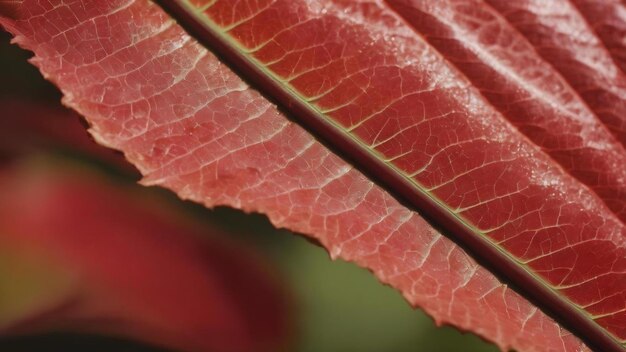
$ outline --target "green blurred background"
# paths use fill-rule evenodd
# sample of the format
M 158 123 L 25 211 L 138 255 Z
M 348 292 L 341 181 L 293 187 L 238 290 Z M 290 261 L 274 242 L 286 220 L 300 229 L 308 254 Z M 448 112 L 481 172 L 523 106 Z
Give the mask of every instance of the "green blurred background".
M 194 216 L 224 229 L 233 236 L 256 247 L 264 258 L 268 260 L 293 292 L 296 322 L 294 342 L 294 351 L 307 352 L 338 352 L 359 351 L 363 352 L 442 351 L 497 351 L 494 346 L 484 342 L 472 334 L 463 334 L 451 327 L 438 328 L 422 311 L 412 309 L 398 292 L 379 283 L 369 272 L 351 264 L 339 261 L 333 262 L 324 250 L 287 231 L 274 229 L 262 215 L 247 215 L 235 210 L 222 208 L 211 211 L 190 203 L 181 201 L 167 192 L 154 189 L 159 193 Z M 61 95 L 49 83 L 45 82 L 36 69 L 25 62 L 29 54 L 9 44 L 9 35 L 0 31 L 0 98 L 32 99 L 57 105 Z M 117 339 L 95 336 L 81 336 L 69 334 L 54 334 L 37 336 L 0 338 L 0 351 L 161 351 L 155 348 Z M 108 171 L 114 177 L 134 183 L 133 177 Z M 65 151 L 63 156 L 77 159 L 74 155 Z M 80 163 L 93 163 L 83 158 L 78 158 Z M 104 165 L 96 165 L 103 170 Z

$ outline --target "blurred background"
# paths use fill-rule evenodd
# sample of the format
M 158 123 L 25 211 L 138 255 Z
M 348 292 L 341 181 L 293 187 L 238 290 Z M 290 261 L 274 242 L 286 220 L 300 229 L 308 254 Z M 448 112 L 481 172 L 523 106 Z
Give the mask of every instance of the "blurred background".
M 311 352 L 331 352 L 354 351 L 369 352 L 436 351 L 497 351 L 495 347 L 470 334 L 464 334 L 450 327 L 436 327 L 431 319 L 419 310 L 413 310 L 398 292 L 381 284 L 367 271 L 348 263 L 331 261 L 325 250 L 294 234 L 273 228 L 264 216 L 244 214 L 240 211 L 224 208 L 209 210 L 197 205 L 181 201 L 167 191 L 151 189 L 151 193 L 202 223 L 221 229 L 232 238 L 253 248 L 277 275 L 293 298 L 291 314 L 294 318 L 293 338 L 288 351 Z M 0 32 L 0 101 L 27 101 L 31 104 L 59 106 L 60 93 L 42 78 L 38 71 L 25 60 L 31 55 L 9 43 L 10 35 Z M 112 337 L 74 334 L 70 331 L 24 336 L 0 336 L 0 351 L 166 351 L 156 347 Z M 134 185 L 138 177 L 132 172 L 118 170 L 104 162 L 94 160 L 67 147 L 50 147 L 41 152 L 95 169 L 118 182 Z M 15 286 L 21 284 L 11 275 L 12 267 L 0 268 L 0 312 L 16 302 Z M 6 116 L 0 106 L 1 119 L 17 118 L 21 116 Z M 1 150 L 0 160 L 8 159 L 7 150 Z M 0 258 L 0 265 L 7 265 Z

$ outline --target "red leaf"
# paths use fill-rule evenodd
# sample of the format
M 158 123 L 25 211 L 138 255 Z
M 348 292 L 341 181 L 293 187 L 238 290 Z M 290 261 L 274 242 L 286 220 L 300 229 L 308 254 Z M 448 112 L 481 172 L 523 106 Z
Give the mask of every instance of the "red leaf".
M 499 112 L 571 174 L 594 190 L 622 219 L 626 219 L 626 176 L 626 155 L 623 147 L 611 137 L 603 122 L 622 143 L 626 145 L 626 77 L 615 64 L 590 29 L 567 0 L 553 0 L 548 7 L 543 0 L 531 2 L 488 0 L 500 13 L 480 0 L 443 0 L 435 2 L 424 0 L 387 0 L 390 4 L 434 46 L 463 72 Z M 579 34 L 575 37 L 560 33 L 564 28 Z M 586 104 L 593 108 L 602 121 L 598 120 Z
M 0 307 L 0 329 L 5 333 L 19 333 L 58 330 L 116 334 L 186 351 L 274 351 L 285 344 L 288 331 L 284 293 L 262 265 L 245 249 L 212 237 L 207 239 L 206 228 L 192 225 L 158 198 L 105 181 L 102 176 L 86 170 L 50 167 L 49 162 L 21 165 L 10 170 L 4 169 L 0 175 L 0 261 L 10 260 L 7 270 L 18 270 L 26 264 L 28 269 L 12 284 L 11 291 L 26 287 L 28 280 L 43 280 L 49 284 L 38 289 L 19 291 L 11 301 L 6 295 Z
M 626 44 L 623 39 L 626 34 L 626 4 L 621 0 L 572 0 L 573 3 L 598 35 L 604 45 L 610 52 L 615 61 L 620 67 L 626 73 Z
M 206 11 L 190 12 L 196 34 L 231 60 L 249 79 L 302 123 L 314 129 L 397 196 L 420 208 L 443 229 L 464 243 L 559 316 L 598 347 L 615 349 L 626 336 L 624 297 L 626 293 L 624 225 L 591 190 L 571 176 L 507 122 L 458 71 L 393 12 L 379 2 L 325 1 L 280 1 L 264 4 L 248 2 L 208 2 Z M 582 345 L 529 303 L 504 286 L 418 216 L 311 138 L 308 134 L 282 116 L 267 100 L 250 88 L 187 35 L 160 10 L 147 2 L 76 2 L 57 6 L 35 2 L 23 5 L 19 19 L 2 21 L 22 46 L 36 52 L 34 63 L 65 92 L 65 103 L 78 110 L 93 124 L 92 133 L 101 143 L 124 151 L 145 175 L 144 184 L 161 184 L 208 206 L 224 204 L 267 214 L 274 223 L 315 237 L 333 254 L 372 269 L 380 279 L 403 291 L 409 301 L 424 308 L 438 320 L 477 332 L 503 346 L 524 350 L 574 350 Z M 614 160 L 623 160 L 623 149 L 609 137 L 601 140 Z M 583 118 L 601 126 L 591 111 Z M 578 166 L 593 170 L 586 160 L 575 160 Z M 619 189 L 623 180 L 615 178 L 609 182 Z M 615 175 L 600 168 L 597 175 Z
M 619 62 L 614 60 L 601 40 L 603 31 L 599 31 L 600 27 L 587 22 L 583 16 L 594 13 L 587 8 L 577 8 L 574 4 L 581 4 L 586 1 L 554 0 L 549 7 L 536 6 L 541 2 L 514 3 L 509 1 L 486 0 L 497 10 L 532 44 L 539 55 L 559 71 L 596 114 L 609 128 L 623 145 L 626 145 L 626 76 L 619 67 Z M 605 11 L 605 19 L 618 12 L 617 8 L 615 11 Z M 567 33 L 577 33 L 576 37 Z M 598 4 L 604 2 L 593 0 Z

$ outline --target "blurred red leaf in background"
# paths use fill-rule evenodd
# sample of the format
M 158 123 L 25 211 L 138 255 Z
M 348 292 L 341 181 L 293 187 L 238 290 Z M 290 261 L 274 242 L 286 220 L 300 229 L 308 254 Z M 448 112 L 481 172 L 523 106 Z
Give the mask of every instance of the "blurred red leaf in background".
M 38 143 L 68 147 L 126 168 L 123 158 L 93 144 L 73 113 L 62 108 L 28 107 L 25 103 L 5 102 L 0 106 L 12 116 L 1 121 L 0 149 L 13 163 L 3 163 L 0 169 L 0 260 L 3 279 L 0 283 L 0 328 L 5 333 L 26 333 L 50 331 L 71 331 L 112 334 L 186 351 L 274 351 L 286 345 L 289 331 L 287 294 L 266 265 L 249 249 L 220 237 L 217 230 L 195 223 L 150 190 L 133 188 L 81 164 L 48 157 L 33 157 L 41 148 Z

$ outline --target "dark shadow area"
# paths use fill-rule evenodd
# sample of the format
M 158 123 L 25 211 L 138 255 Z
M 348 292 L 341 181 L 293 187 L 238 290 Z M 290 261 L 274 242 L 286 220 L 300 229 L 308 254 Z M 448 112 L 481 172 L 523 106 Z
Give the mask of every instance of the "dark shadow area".
M 33 101 L 37 100 L 45 102 L 56 103 L 60 100 L 61 94 L 56 87 L 44 79 L 39 71 L 31 64 L 26 60 L 33 56 L 32 52 L 18 49 L 15 45 L 10 45 L 11 35 L 0 29 L 0 67 L 4 68 L 0 74 L 0 97 L 9 98 L 16 97 L 28 97 Z

